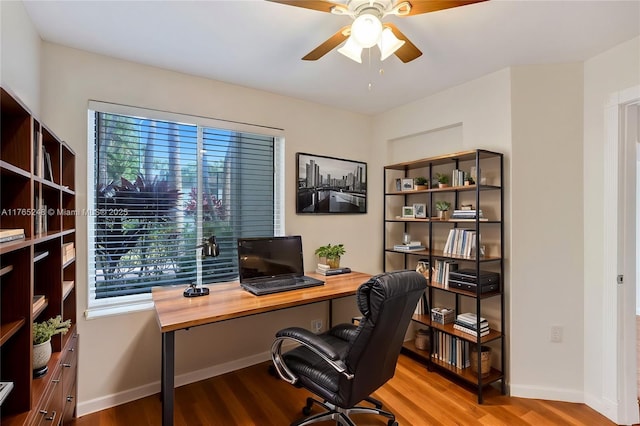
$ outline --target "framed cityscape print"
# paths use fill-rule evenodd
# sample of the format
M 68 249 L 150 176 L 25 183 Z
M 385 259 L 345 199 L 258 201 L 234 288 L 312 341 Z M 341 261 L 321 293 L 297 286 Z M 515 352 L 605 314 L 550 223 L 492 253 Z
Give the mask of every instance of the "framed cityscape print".
M 305 153 L 296 153 L 296 176 L 297 180 L 296 199 L 296 214 L 344 214 L 367 213 L 367 164 L 363 162 Z

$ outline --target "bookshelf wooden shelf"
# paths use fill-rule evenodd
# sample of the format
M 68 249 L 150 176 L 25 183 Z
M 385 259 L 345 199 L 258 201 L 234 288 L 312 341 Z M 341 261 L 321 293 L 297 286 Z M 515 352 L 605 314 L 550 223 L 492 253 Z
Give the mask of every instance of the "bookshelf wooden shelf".
M 460 378 L 476 387 L 479 404 L 483 402 L 483 388 L 489 384 L 500 382 L 502 392 L 506 394 L 506 381 L 503 373 L 506 367 L 504 289 L 504 228 L 503 157 L 501 153 L 477 149 L 384 166 L 384 207 L 383 260 L 384 270 L 415 269 L 419 265 L 428 265 L 421 268 L 428 280 L 428 288 L 412 319 L 416 327 L 424 327 L 430 331 L 430 349 L 426 351 L 416 348 L 414 341 L 405 342 L 403 350 L 426 363 L 429 368 Z M 455 329 L 453 323 L 442 324 L 431 320 L 430 310 L 434 307 L 445 307 L 454 310 L 456 314 L 473 313 L 479 318 L 491 314 L 488 334 L 480 337 Z M 499 283 L 490 292 L 482 293 L 479 286 L 463 284 L 458 288 L 443 284 L 448 272 L 457 268 L 473 271 L 476 277 L 485 272 L 498 273 Z M 424 177 L 429 185 L 424 189 L 398 191 L 404 180 Z M 425 250 L 411 251 L 393 249 L 403 240 L 403 234 L 409 234 L 410 241 L 419 241 Z M 447 201 L 456 214 L 456 218 L 436 216 L 437 201 Z M 415 211 L 426 209 L 426 218 L 412 218 L 403 213 L 412 206 Z M 448 175 L 452 186 L 439 187 L 434 178 L 441 174 Z M 487 363 L 481 367 L 481 353 L 491 352 L 491 367 L 489 372 Z M 474 183 L 463 185 L 463 179 L 471 175 Z M 475 327 L 480 328 L 482 322 L 478 319 Z M 441 268 L 448 264 L 443 275 Z
M 13 387 L 2 403 L 0 423 L 4 426 L 42 424 L 58 425 L 70 422 L 75 415 L 76 399 L 77 313 L 75 284 L 76 265 L 72 260 L 62 267 L 63 244 L 76 243 L 75 214 L 63 215 L 61 209 L 75 210 L 75 153 L 32 115 L 21 101 L 4 88 L 0 88 L 0 204 L 3 210 L 2 229 L 24 229 L 24 238 L 0 244 L 0 311 L 2 315 L 0 323 L 0 382 L 12 383 Z M 58 315 L 72 321 L 72 327 L 65 336 L 55 335 L 51 341 L 53 351 L 46 376 L 33 380 L 31 327 L 34 321 L 41 322 Z M 42 412 L 57 413 L 52 421 L 47 421 Z
M 2 346 L 22 328 L 25 323 L 25 319 L 21 319 L 5 323 L 3 322 L 0 327 L 0 346 Z

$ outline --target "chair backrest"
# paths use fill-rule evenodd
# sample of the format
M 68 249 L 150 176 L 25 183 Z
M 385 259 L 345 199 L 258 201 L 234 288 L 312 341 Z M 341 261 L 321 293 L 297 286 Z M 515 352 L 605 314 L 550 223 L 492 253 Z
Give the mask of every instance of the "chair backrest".
M 356 404 L 369 395 L 393 377 L 398 357 L 405 337 L 406 331 L 417 304 L 427 286 L 425 277 L 414 271 L 404 270 L 377 275 L 362 285 L 357 292 L 357 304 L 363 316 L 356 335 L 352 342 L 345 361 L 350 371 L 354 376 L 353 380 L 341 379 L 340 388 L 340 399 L 348 405 Z

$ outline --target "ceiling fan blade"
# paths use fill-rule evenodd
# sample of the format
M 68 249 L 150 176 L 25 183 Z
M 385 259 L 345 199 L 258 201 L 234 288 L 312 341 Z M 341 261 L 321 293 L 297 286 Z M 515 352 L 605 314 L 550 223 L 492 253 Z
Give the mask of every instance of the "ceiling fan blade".
M 342 28 L 328 39 L 306 55 L 301 59 L 306 60 L 317 60 L 329 52 L 336 47 L 345 40 L 347 39 L 350 34 L 350 25 L 349 25 Z
M 402 62 L 406 63 L 411 61 L 421 56 L 423 54 L 393 23 L 387 22 L 383 26 L 390 28 L 395 36 L 399 39 L 406 42 L 394 53 Z
M 452 8 L 458 7 L 486 1 L 488 0 L 410 0 L 411 8 L 408 14 L 403 16 L 409 16 L 432 12 Z
M 293 6 L 315 10 L 324 12 L 331 13 L 334 7 L 341 8 L 345 8 L 344 4 L 335 3 L 330 1 L 320 0 L 297 0 L 299 1 L 291 0 L 290 1 L 284 0 L 267 0 L 267 1 Z

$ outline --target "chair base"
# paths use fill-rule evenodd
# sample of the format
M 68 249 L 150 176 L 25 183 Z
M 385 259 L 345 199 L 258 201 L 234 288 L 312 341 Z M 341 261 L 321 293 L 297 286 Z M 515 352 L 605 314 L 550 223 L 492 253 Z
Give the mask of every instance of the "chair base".
M 389 419 L 388 426 L 399 426 L 395 419 L 395 415 L 382 409 L 382 402 L 370 397 L 365 398 L 366 401 L 374 405 L 374 407 L 359 406 L 355 406 L 347 409 L 336 406 L 326 401 L 322 402 L 313 398 L 308 397 L 306 406 L 302 410 L 303 414 L 308 416 L 311 412 L 311 408 L 314 403 L 320 406 L 327 411 L 304 418 L 292 423 L 291 426 L 304 426 L 323 421 L 332 420 L 336 421 L 336 424 L 344 426 L 357 426 L 349 416 L 350 414 L 361 413 L 365 413 L 381 415 Z

